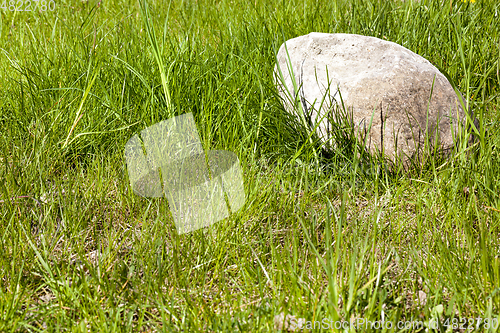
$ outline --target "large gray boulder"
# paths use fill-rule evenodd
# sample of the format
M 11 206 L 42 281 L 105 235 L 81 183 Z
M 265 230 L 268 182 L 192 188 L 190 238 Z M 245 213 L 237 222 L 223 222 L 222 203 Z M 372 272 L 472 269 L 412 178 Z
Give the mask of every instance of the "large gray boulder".
M 301 105 L 306 117 L 300 118 L 313 126 L 319 123 L 317 133 L 325 143 L 332 138 L 333 120 L 341 109 L 350 114 L 355 132 L 359 139 L 365 139 L 367 146 L 372 152 L 378 150 L 394 161 L 397 154 L 406 162 L 424 146 L 427 139 L 431 146 L 438 141 L 438 146 L 446 151 L 453 147 L 459 120 L 463 124 L 465 115 L 457 95 L 446 77 L 426 59 L 395 43 L 372 37 L 349 34 L 310 33 L 287 41 L 281 46 L 277 55 L 278 64 L 275 68 L 275 79 L 287 110 L 300 116 L 297 106 Z M 297 102 L 294 107 L 294 98 Z

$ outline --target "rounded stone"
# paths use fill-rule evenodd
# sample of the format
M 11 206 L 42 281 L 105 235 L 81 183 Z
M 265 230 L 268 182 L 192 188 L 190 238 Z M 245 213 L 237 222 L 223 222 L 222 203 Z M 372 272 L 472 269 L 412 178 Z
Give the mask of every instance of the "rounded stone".
M 329 142 L 332 138 L 336 123 L 339 119 L 339 111 L 345 111 L 343 120 L 348 120 L 358 138 L 362 140 L 371 151 L 381 151 L 394 162 L 399 155 L 404 160 L 415 156 L 424 146 L 431 147 L 437 146 L 447 152 L 452 148 L 458 133 L 458 123 L 463 124 L 465 116 L 459 97 L 446 77 L 426 59 L 398 44 L 373 37 L 350 34 L 314 33 L 288 40 L 279 49 L 274 75 L 278 89 L 287 110 L 302 117 L 298 110 L 302 111 L 308 124 L 313 128 L 317 125 L 316 132 L 323 142 Z

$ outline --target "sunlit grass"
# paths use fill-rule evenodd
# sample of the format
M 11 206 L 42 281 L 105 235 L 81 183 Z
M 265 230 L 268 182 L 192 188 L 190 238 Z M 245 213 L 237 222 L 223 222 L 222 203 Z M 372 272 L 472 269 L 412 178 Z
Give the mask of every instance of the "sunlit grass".
M 495 1 L 335 1 L 179 1 L 150 3 L 130 1 L 60 1 L 53 12 L 15 13 L 0 9 L 0 331 L 9 331 L 231 331 L 274 331 L 274 317 L 282 312 L 307 320 L 372 320 L 442 322 L 466 318 L 499 319 L 500 305 L 499 94 L 500 75 L 499 6 Z M 283 41 L 312 31 L 354 33 L 387 39 L 411 49 L 445 71 L 480 120 L 479 139 L 472 147 L 464 145 L 451 160 L 436 158 L 407 173 L 386 169 L 382 161 L 366 156 L 344 131 L 337 132 L 338 151 L 322 151 L 301 119 L 285 112 L 272 81 L 275 55 Z M 137 132 L 161 120 L 192 111 L 205 149 L 225 149 L 237 153 L 243 169 L 247 202 L 238 213 L 203 230 L 177 236 L 166 200 L 142 198 L 131 193 L 123 154 L 126 141 Z M 486 328 L 474 321 L 473 331 L 484 332 Z

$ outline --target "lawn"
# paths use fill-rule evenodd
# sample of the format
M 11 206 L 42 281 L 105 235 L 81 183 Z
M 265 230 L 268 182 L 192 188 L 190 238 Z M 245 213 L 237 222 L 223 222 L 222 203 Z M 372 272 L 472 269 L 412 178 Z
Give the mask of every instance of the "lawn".
M 15 6 L 26 10 L 29 1 L 3 1 L 0 20 L 0 332 L 154 332 L 158 331 L 269 332 L 300 326 L 308 331 L 382 332 L 449 332 L 456 331 L 497 332 L 500 325 L 500 4 L 495 0 L 460 1 L 456 0 L 387 1 L 377 0 L 218 0 L 152 1 L 144 8 L 139 1 L 55 1 L 31 1 L 32 11 L 13 11 Z M 273 79 L 276 52 L 285 40 L 312 32 L 365 34 L 398 43 L 429 60 L 447 74 L 481 123 L 475 144 L 459 146 L 447 160 L 436 155 L 409 169 L 385 168 L 382 160 L 363 155 L 361 144 L 348 140 L 330 152 L 309 136 L 310 129 L 284 109 Z M 243 208 L 211 226 L 184 234 L 177 234 L 166 198 L 142 198 L 131 191 L 124 155 L 125 144 L 136 133 L 163 120 L 192 111 L 204 150 L 228 150 L 238 155 L 243 173 L 246 201 Z

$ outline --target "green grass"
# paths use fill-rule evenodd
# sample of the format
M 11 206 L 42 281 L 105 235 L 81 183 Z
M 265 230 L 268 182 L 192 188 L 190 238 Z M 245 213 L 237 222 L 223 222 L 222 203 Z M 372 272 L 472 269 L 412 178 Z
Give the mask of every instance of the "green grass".
M 442 324 L 473 318 L 500 319 L 500 126 L 500 5 L 493 0 L 464 3 L 458 0 L 384 1 L 367 0 L 333 1 L 197 0 L 150 5 L 147 18 L 137 1 L 79 1 L 55 0 L 55 12 L 0 12 L 0 332 L 49 331 L 99 332 L 178 331 L 275 331 L 274 317 L 282 312 L 308 321 L 343 320 L 429 321 L 439 319 Z M 362 161 L 355 145 L 327 155 L 311 139 L 301 121 L 285 112 L 273 83 L 274 56 L 284 40 L 314 31 L 352 33 L 374 36 L 396 42 L 421 55 L 446 72 L 480 119 L 481 131 L 475 147 L 461 147 L 450 160 L 429 159 L 423 167 L 404 172 L 380 168 L 377 160 Z M 193 111 L 204 149 L 225 149 L 237 153 L 243 169 L 247 202 L 238 213 L 203 230 L 178 236 L 166 200 L 137 197 L 130 188 L 123 154 L 126 141 L 137 132 L 166 118 Z M 474 331 L 488 331 L 483 324 L 473 320 Z M 425 303 L 418 299 L 425 292 Z

